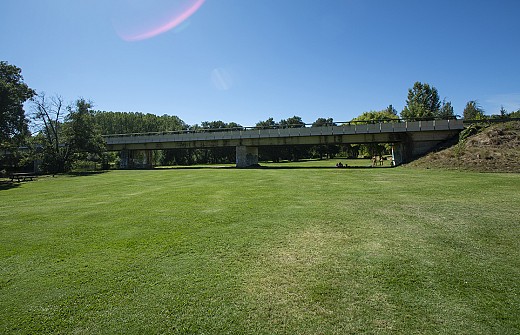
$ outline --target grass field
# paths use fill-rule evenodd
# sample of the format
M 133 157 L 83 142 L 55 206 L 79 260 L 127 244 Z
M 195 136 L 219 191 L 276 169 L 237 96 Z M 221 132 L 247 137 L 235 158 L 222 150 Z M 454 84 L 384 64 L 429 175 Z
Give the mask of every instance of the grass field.
M 520 334 L 520 174 L 492 174 L 400 168 L 324 169 L 310 162 L 261 169 L 161 169 L 146 171 L 113 171 L 94 175 L 49 177 L 18 184 L 0 183 L 0 334 L 398 334 Z

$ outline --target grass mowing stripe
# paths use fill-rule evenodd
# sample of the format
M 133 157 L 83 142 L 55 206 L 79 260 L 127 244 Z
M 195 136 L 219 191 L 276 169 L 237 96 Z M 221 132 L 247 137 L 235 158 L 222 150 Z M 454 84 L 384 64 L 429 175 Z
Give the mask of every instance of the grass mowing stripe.
M 149 171 L 115 171 L 91 176 L 44 178 L 0 191 L 0 333 L 224 333 L 265 334 L 432 333 L 511 334 L 519 332 L 520 257 L 518 215 L 520 176 L 508 174 L 483 174 L 404 169 L 328 169 L 300 168 L 247 170 L 225 169 L 169 169 Z

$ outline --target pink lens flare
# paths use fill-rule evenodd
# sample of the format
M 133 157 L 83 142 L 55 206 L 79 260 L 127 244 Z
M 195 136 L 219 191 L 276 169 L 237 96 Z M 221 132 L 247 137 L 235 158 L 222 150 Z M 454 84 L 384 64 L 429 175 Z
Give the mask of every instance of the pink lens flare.
M 138 41 L 151 38 L 175 28 L 187 20 L 191 16 L 198 11 L 200 7 L 204 4 L 205 0 L 186 0 L 182 1 L 177 1 L 178 5 L 171 13 L 161 20 L 157 20 L 151 24 L 148 24 L 146 27 L 129 29 L 130 28 L 118 29 L 116 28 L 120 37 L 126 41 Z M 130 30 L 134 30 L 131 33 Z

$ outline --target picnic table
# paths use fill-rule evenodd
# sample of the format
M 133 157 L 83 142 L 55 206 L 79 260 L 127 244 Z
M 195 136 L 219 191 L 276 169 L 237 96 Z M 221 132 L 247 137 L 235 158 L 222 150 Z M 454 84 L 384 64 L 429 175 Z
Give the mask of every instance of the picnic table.
M 31 181 L 37 177 L 35 174 L 31 173 L 12 173 L 10 176 L 10 178 L 12 182 L 15 180 L 18 182 L 27 181 Z

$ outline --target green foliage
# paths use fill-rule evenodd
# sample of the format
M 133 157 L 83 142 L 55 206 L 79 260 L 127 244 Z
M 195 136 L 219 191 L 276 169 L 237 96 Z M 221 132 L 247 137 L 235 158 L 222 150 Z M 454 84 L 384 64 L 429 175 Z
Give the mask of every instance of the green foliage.
M 181 119 L 176 116 L 166 115 L 159 116 L 152 114 L 145 114 L 138 112 L 117 112 L 95 111 L 93 114 L 94 119 L 102 134 L 116 134 L 139 133 L 152 132 L 173 131 L 184 130 L 189 127 Z
M 313 122 L 311 126 L 314 127 L 332 126 L 336 126 L 336 123 L 334 123 L 333 118 L 319 118 L 314 122 Z
M 509 118 L 520 118 L 520 109 L 515 112 L 512 112 L 509 114 L 508 115 Z
M 33 100 L 34 118 L 35 124 L 40 126 L 40 132 L 36 137 L 37 143 L 43 145 L 43 152 L 35 156 L 43 161 L 41 165 L 43 171 L 52 173 L 67 172 L 72 168 L 75 160 L 101 161 L 104 149 L 104 141 L 101 135 L 99 128 L 94 119 L 94 113 L 91 109 L 92 105 L 83 99 L 78 99 L 75 104 L 66 108 L 68 113 L 64 116 L 63 101 L 61 97 L 55 96 L 48 99 L 43 92 L 37 98 Z
M 293 117 L 287 119 L 283 119 L 279 122 L 279 126 L 286 128 L 300 128 L 305 127 L 305 122 L 303 122 L 301 117 L 297 116 L 293 116 Z
M 438 114 L 437 117 L 441 119 L 451 119 L 455 118 L 455 115 L 453 107 L 451 103 L 451 102 L 444 100 L 443 101 Z
M 388 169 L 320 169 L 316 162 L 284 163 L 293 169 L 170 169 L 150 171 L 116 171 L 79 177 L 41 178 L 0 192 L 0 334 L 400 334 L 516 334 L 520 328 L 518 309 L 520 302 L 520 254 L 518 216 L 520 174 L 484 174 L 402 168 Z
M 368 123 L 381 123 L 394 122 L 399 119 L 394 108 L 390 105 L 389 107 L 383 110 L 379 111 L 375 111 L 365 112 L 361 115 L 351 120 L 351 122 L 359 123 L 363 124 Z M 363 156 L 379 156 L 390 153 L 391 148 L 391 144 L 381 144 L 372 143 L 368 144 L 360 144 L 358 147 L 358 155 Z
M 463 117 L 466 120 L 482 120 L 486 119 L 486 117 L 484 113 L 484 111 L 477 101 L 473 100 L 474 101 L 469 101 L 464 108 Z
M 202 122 L 200 127 L 203 129 L 234 129 L 234 130 L 242 128 L 243 127 L 239 124 L 234 122 L 228 123 L 227 123 L 220 120 L 216 121 L 206 121 Z
M 25 116 L 24 103 L 33 97 L 36 93 L 23 82 L 23 78 L 21 74 L 21 69 L 4 61 L 0 61 L 0 148 L 11 147 L 11 150 L 21 143 L 24 137 L 29 134 L 28 127 L 28 121 Z
M 65 138 L 72 151 L 77 155 L 77 159 L 85 159 L 90 155 L 94 155 L 100 158 L 105 148 L 105 143 L 101 135 L 101 133 L 94 119 L 94 114 L 91 110 L 92 104 L 82 99 L 76 101 L 75 106 L 69 106 L 66 121 Z
M 500 113 L 500 117 L 504 118 L 507 117 L 508 117 L 508 115 L 507 110 L 503 107 L 505 106 L 501 106 L 499 113 Z
M 389 122 L 394 122 L 399 119 L 394 110 L 391 104 L 387 109 L 379 111 L 375 111 L 365 112 L 359 116 L 350 121 L 358 123 Z
M 413 88 L 409 89 L 406 105 L 401 113 L 401 118 L 409 120 L 418 119 L 432 119 L 439 117 L 441 104 L 438 92 L 436 88 L 426 83 L 415 82 Z
M 518 110 L 515 112 L 508 113 L 506 109 L 502 106 L 501 107 L 499 111 L 499 114 L 494 114 L 489 117 L 492 119 L 497 119 L 504 120 L 516 118 L 520 118 L 520 110 Z
M 256 127 L 263 128 L 267 128 L 274 127 L 278 125 L 278 123 L 276 123 L 272 117 L 264 121 L 260 121 L 256 123 Z

